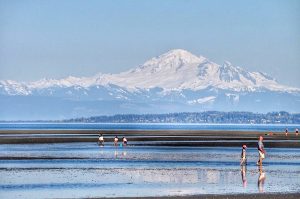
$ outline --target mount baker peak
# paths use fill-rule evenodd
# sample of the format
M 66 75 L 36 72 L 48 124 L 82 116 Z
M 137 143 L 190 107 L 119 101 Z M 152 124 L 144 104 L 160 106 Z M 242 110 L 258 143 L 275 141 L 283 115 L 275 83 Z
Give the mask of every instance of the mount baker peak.
M 62 79 L 43 79 L 32 82 L 19 82 L 8 80 L 4 80 L 0 81 L 0 89 L 4 93 L 11 95 L 30 95 L 33 91 L 50 88 L 61 87 L 65 88 L 72 87 L 81 87 L 84 89 L 94 86 L 100 86 L 115 85 L 124 88 L 129 91 L 133 91 L 141 89 L 149 89 L 158 87 L 166 91 L 171 90 L 179 90 L 188 89 L 196 91 L 205 89 L 209 87 L 213 87 L 217 89 L 222 89 L 236 91 L 247 91 L 251 92 L 256 91 L 265 90 L 285 92 L 299 92 L 299 88 L 293 88 L 279 84 L 275 79 L 261 72 L 249 72 L 241 67 L 235 66 L 226 60 L 222 65 L 217 64 L 202 56 L 197 56 L 183 49 L 173 49 L 159 56 L 154 57 L 135 68 L 116 74 L 104 74 L 100 73 L 91 77 L 74 77 L 70 76 Z

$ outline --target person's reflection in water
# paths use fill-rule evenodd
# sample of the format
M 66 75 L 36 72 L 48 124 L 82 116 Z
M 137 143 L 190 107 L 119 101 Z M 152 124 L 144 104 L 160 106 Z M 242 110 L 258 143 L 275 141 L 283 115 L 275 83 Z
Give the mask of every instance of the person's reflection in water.
M 242 165 L 244 166 L 241 166 L 241 170 L 242 182 L 244 188 L 248 187 L 247 186 L 246 170 L 246 165 Z
M 104 150 L 103 147 L 100 147 L 100 154 L 103 155 L 104 154 Z
M 114 154 L 115 159 L 119 158 L 118 157 L 118 151 L 116 150 L 115 149 Z
M 266 177 L 266 175 L 264 171 L 263 172 L 263 168 L 261 164 L 259 167 L 259 171 L 258 184 L 258 189 L 260 193 L 264 192 L 264 185 Z

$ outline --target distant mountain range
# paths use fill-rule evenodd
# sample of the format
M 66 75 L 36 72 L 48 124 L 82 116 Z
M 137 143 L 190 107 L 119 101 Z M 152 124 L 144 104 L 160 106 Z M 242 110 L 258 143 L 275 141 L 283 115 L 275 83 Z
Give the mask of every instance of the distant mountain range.
M 0 80 L 0 120 L 34 120 L 61 119 L 93 116 L 98 115 L 159 113 L 182 112 L 195 112 L 211 110 L 224 111 L 248 111 L 264 113 L 274 111 L 300 112 L 300 89 L 290 87 L 280 84 L 273 78 L 264 73 L 258 72 L 250 72 L 240 67 L 234 66 L 227 61 L 219 65 L 202 56 L 197 56 L 185 50 L 175 49 L 147 61 L 143 64 L 128 71 L 117 74 L 100 74 L 90 77 L 69 77 L 62 79 L 43 79 L 33 82 L 18 82 L 10 80 Z

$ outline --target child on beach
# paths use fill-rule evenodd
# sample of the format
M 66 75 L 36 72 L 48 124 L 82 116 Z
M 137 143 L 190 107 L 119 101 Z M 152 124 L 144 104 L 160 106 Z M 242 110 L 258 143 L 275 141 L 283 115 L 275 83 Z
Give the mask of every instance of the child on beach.
M 246 150 L 247 146 L 245 145 L 243 145 L 242 148 L 241 156 L 241 160 L 240 165 L 242 166 L 247 164 L 246 154 Z
M 115 136 L 114 141 L 114 145 L 117 146 L 118 146 L 118 138 L 119 137 Z
M 296 131 L 296 136 L 298 136 L 299 132 L 298 133 L 298 128 L 294 131 Z
M 286 128 L 285 132 L 285 136 L 288 136 L 288 129 Z
M 104 144 L 104 138 L 102 134 L 100 134 L 99 137 L 98 141 L 99 145 L 103 146 Z

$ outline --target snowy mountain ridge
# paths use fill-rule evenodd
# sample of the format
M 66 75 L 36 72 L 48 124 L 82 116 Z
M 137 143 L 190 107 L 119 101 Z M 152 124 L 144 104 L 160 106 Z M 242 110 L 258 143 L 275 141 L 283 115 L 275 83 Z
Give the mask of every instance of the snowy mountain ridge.
M 175 49 L 149 60 L 135 68 L 116 74 L 97 74 L 91 77 L 74 77 L 70 76 L 62 79 L 43 79 L 32 82 L 20 82 L 9 80 L 0 80 L 0 120 L 21 120 L 60 119 L 119 114 L 141 114 L 150 113 L 157 114 L 175 112 L 230 111 L 237 111 L 266 112 L 279 111 L 300 112 L 300 89 L 281 85 L 274 79 L 265 74 L 258 72 L 250 72 L 227 61 L 220 65 L 202 56 L 197 56 L 185 50 Z
M 33 91 L 51 88 L 67 88 L 72 87 L 84 89 L 88 89 L 93 86 L 102 86 L 115 85 L 124 88 L 130 92 L 142 89 L 161 88 L 165 91 L 180 91 L 186 89 L 197 91 L 213 87 L 213 88 L 234 91 L 244 91 L 251 92 L 263 90 L 286 92 L 299 92 L 300 89 L 286 86 L 280 84 L 274 79 L 265 74 L 258 72 L 249 72 L 240 67 L 234 66 L 226 60 L 221 66 L 202 56 L 197 56 L 185 50 L 179 49 L 175 49 L 147 61 L 143 64 L 133 69 L 117 74 L 100 74 L 90 77 L 75 77 L 71 76 L 61 79 L 43 79 L 32 82 L 18 82 L 10 80 L 4 80 L 0 81 L 0 90 L 6 94 L 11 95 L 31 95 Z

